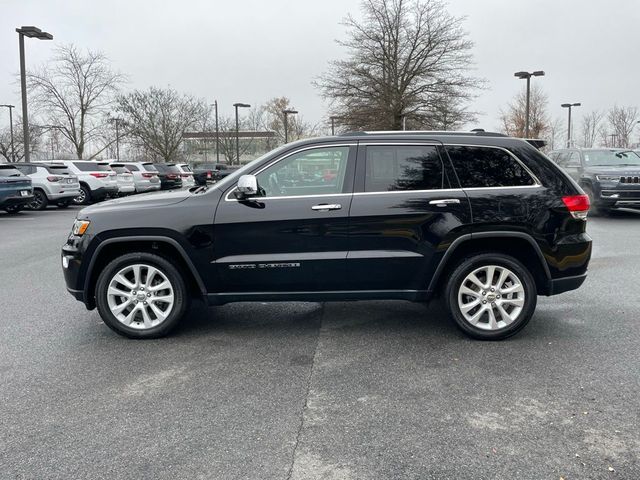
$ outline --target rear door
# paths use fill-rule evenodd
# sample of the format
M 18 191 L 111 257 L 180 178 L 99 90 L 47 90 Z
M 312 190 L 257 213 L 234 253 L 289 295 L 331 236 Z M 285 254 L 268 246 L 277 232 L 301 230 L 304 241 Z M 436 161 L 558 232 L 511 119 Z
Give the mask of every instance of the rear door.
M 238 201 L 233 195 L 235 184 L 227 190 L 220 201 L 215 217 L 214 260 L 212 264 L 219 281 L 218 291 L 224 293 L 329 291 L 344 289 L 347 281 L 345 261 L 348 248 L 348 213 L 352 197 L 353 175 L 355 165 L 356 141 L 339 144 L 309 147 L 288 153 L 254 172 L 264 195 L 245 201 Z M 323 175 L 328 168 L 336 173 L 331 175 Z
M 440 144 L 427 142 L 403 143 L 386 142 L 359 145 L 356 178 L 356 187 L 350 213 L 349 251 L 347 264 L 351 290 L 386 290 L 425 291 L 439 259 L 450 242 L 471 222 L 470 207 L 464 192 L 457 185 L 449 162 L 444 160 Z

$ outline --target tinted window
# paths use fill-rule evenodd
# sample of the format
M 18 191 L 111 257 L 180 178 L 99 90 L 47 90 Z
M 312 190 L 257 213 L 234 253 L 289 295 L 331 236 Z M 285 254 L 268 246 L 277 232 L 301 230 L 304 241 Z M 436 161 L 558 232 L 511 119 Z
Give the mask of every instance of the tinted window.
M 158 171 L 154 165 L 150 163 L 146 163 L 142 165 L 143 169 L 149 172 L 158 172 Z
M 132 172 L 137 171 L 139 171 L 138 167 L 136 165 L 128 164 L 123 165 L 130 171 Z
M 182 165 L 180 168 L 185 172 L 192 172 L 192 171 L 189 165 Z
M 350 147 L 327 147 L 307 150 L 288 156 L 257 175 L 258 184 L 264 191 L 266 196 L 291 196 L 302 195 L 335 194 L 343 192 L 344 183 Z
M 121 174 L 126 173 L 130 173 L 129 169 L 123 166 L 113 166 L 111 167 L 116 173 Z
M 84 171 L 88 172 L 93 171 L 101 171 L 103 172 L 112 170 L 108 164 L 102 164 L 88 161 L 84 162 L 80 161 L 78 162 L 73 162 L 74 164 L 80 171 Z
M 47 165 L 43 167 L 50 173 L 58 175 L 70 175 L 70 172 L 66 166 L 54 165 Z
M 15 168 L 25 175 L 28 175 L 36 172 L 36 167 L 31 166 L 27 165 L 15 165 Z
M 534 180 L 522 166 L 509 154 L 501 149 L 484 147 L 446 147 L 452 161 L 461 184 L 462 188 L 485 187 L 521 186 L 534 185 Z
M 10 166 L 0 165 L 0 177 L 5 177 L 22 176 L 21 172 L 15 168 L 16 167 Z
M 365 179 L 365 192 L 443 189 L 445 181 L 442 162 L 436 148 L 432 146 L 368 146 L 366 152 Z
M 164 173 L 181 173 L 178 167 L 174 165 L 159 164 L 155 164 L 157 171 Z

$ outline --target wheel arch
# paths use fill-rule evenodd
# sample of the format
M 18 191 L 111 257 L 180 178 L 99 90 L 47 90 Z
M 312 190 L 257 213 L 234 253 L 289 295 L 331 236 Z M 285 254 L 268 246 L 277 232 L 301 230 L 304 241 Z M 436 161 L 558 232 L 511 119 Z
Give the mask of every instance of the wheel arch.
M 137 236 L 109 238 L 103 241 L 98 245 L 93 253 L 85 276 L 84 287 L 85 304 L 90 308 L 95 308 L 95 290 L 98 276 L 102 270 L 108 263 L 122 254 L 134 252 L 146 252 L 161 255 L 181 270 L 185 276 L 185 281 L 190 292 L 201 295 L 206 296 L 206 289 L 199 273 L 182 245 L 176 240 L 167 236 L 152 235 L 154 236 Z
M 454 240 L 444 254 L 437 267 L 428 288 L 429 292 L 439 292 L 449 275 L 462 259 L 474 254 L 484 252 L 493 252 L 502 253 L 514 257 L 529 269 L 535 281 L 538 294 L 546 295 L 550 294 L 550 284 L 551 276 L 550 271 L 540 247 L 530 235 L 524 232 L 490 231 L 463 235 Z

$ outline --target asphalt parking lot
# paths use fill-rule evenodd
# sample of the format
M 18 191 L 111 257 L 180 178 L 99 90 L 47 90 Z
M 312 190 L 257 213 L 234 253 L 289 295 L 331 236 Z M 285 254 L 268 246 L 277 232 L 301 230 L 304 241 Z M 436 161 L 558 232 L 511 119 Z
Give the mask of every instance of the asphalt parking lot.
M 164 478 L 213 479 L 638 479 L 640 470 L 640 213 L 617 213 L 611 218 L 590 218 L 588 229 L 595 241 L 589 279 L 581 289 L 555 297 L 541 297 L 533 320 L 519 336 L 496 344 L 469 340 L 457 331 L 438 306 L 395 302 L 236 304 L 207 309 L 196 303 L 188 320 L 168 339 L 136 342 L 119 337 L 65 292 L 58 253 L 77 211 L 51 209 L 44 212 L 25 212 L 13 217 L 0 212 L 0 479 Z

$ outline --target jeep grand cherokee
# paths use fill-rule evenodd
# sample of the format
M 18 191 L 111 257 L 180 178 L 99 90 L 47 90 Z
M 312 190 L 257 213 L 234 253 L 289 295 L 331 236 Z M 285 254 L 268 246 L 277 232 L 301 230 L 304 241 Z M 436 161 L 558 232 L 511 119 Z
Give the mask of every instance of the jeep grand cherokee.
M 532 317 L 538 295 L 554 295 L 580 287 L 585 279 L 591 252 L 591 238 L 585 233 L 588 197 L 567 174 L 526 141 L 490 133 L 397 132 L 352 134 L 307 140 L 284 145 L 247 165 L 212 186 L 109 201 L 80 210 L 61 255 L 68 290 L 89 309 L 97 308 L 105 323 L 118 333 L 133 338 L 159 337 L 168 333 L 186 313 L 191 296 L 202 296 L 211 306 L 238 301 L 309 301 L 391 299 L 426 301 L 440 292 L 456 325 L 470 336 L 481 339 L 503 339 L 520 331 Z

